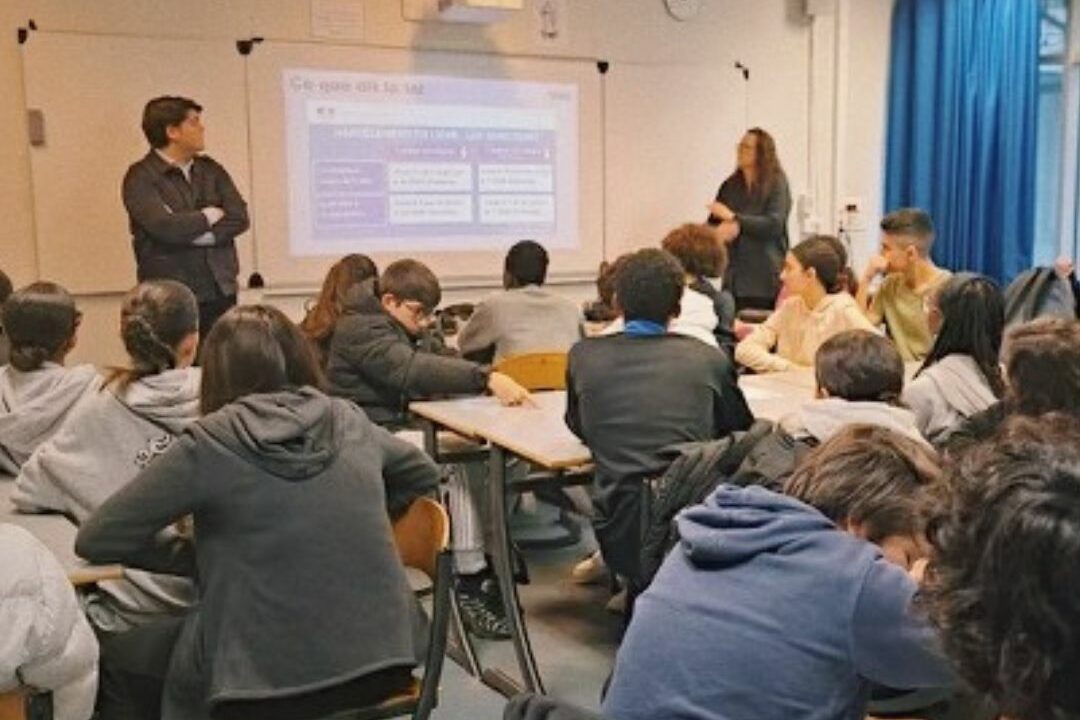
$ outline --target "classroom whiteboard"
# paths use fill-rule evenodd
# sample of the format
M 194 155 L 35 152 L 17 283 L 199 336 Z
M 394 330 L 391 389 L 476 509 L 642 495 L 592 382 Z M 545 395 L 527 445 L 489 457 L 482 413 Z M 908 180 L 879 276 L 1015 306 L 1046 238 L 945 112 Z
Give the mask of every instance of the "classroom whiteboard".
M 743 88 L 727 76 L 688 66 L 653 66 L 613 63 L 605 76 L 592 61 L 266 41 L 242 57 L 231 40 L 198 41 L 35 31 L 22 48 L 27 107 L 44 112 L 46 143 L 30 151 L 40 277 L 58 281 L 78 293 L 121 292 L 135 282 L 134 260 L 119 188 L 126 168 L 148 150 L 139 125 L 145 100 L 164 93 L 192 96 L 204 106 L 208 153 L 226 167 L 249 204 L 253 227 L 238 240 L 242 283 L 257 269 L 271 288 L 309 288 L 319 283 L 334 257 L 295 257 L 289 250 L 288 192 L 292 181 L 287 165 L 282 77 L 287 68 L 574 84 L 579 93 L 578 249 L 552 251 L 552 277 L 592 278 L 600 260 L 637 247 L 657 245 L 667 231 L 682 222 L 702 220 L 705 204 L 734 165 L 734 147 L 745 124 Z M 431 265 L 442 279 L 463 285 L 497 283 L 502 272 L 502 247 L 478 252 L 410 253 Z M 371 254 L 381 266 L 402 255 L 391 250 Z M 521 238 L 507 235 L 505 246 Z
M 603 256 L 603 155 L 600 75 L 594 62 L 580 60 L 526 59 L 484 54 L 270 42 L 257 45 L 249 59 L 249 100 L 251 111 L 252 170 L 258 267 L 271 287 L 318 283 L 331 262 L 346 251 L 365 252 L 381 267 L 403 256 L 415 257 L 429 264 L 444 281 L 491 282 L 500 279 L 506 247 L 525 237 L 536 237 L 550 249 L 552 276 L 592 275 Z M 468 90 L 494 94 L 514 86 L 520 92 L 549 88 L 569 89 L 576 97 L 574 136 L 563 136 L 553 152 L 573 144 L 575 158 L 554 157 L 550 166 L 564 170 L 572 164 L 573 209 L 572 224 L 547 234 L 509 229 L 469 243 L 453 237 L 463 225 L 484 232 L 483 201 L 500 197 L 499 191 L 484 195 L 485 170 L 518 167 L 480 157 L 493 151 L 464 139 L 447 141 L 451 147 L 425 147 L 444 142 L 445 136 L 403 141 L 395 134 L 384 149 L 389 156 L 364 161 L 314 157 L 312 149 L 327 137 L 302 112 L 353 113 L 353 118 L 336 128 L 344 132 L 414 132 L 424 122 L 432 133 L 485 132 L 493 117 L 466 117 L 456 99 L 443 106 L 403 105 L 396 112 L 415 110 L 398 128 L 385 118 L 387 103 L 378 104 L 366 87 L 383 83 L 426 88 L 474 101 L 478 108 L 484 101 L 468 96 Z M 376 219 L 370 231 L 354 227 L 343 243 L 327 243 L 323 254 L 303 252 L 319 245 L 305 234 L 318 230 L 318 220 L 296 212 L 312 210 L 296 199 L 327 178 L 335 183 L 364 182 L 373 185 L 398 182 L 398 192 L 383 190 L 383 197 L 369 197 L 375 209 L 358 209 L 379 216 L 401 208 L 394 201 L 450 199 L 474 219 L 427 230 L 424 242 L 386 229 L 395 223 Z M 399 189 L 415 179 L 417 172 L 447 183 L 464 183 L 463 193 L 435 192 L 425 196 Z M 321 81 L 344 90 L 329 90 L 298 110 L 289 94 L 293 83 Z M 412 160 L 402 154 L 426 150 L 459 150 L 461 157 Z M 316 171 L 322 165 L 337 165 L 352 178 Z M 522 109 L 498 108 L 504 117 Z M 297 143 L 306 151 L 298 160 Z
M 41 278 L 56 281 L 76 293 L 120 292 L 135 285 L 135 263 L 120 188 L 126 168 L 149 150 L 140 127 L 142 110 L 147 100 L 158 95 L 175 94 L 193 98 L 203 106 L 208 153 L 226 167 L 241 193 L 248 198 L 250 191 L 244 62 L 232 42 L 179 40 L 34 31 L 22 49 L 27 108 L 44 113 L 45 145 L 30 148 L 30 153 L 39 272 Z M 251 233 L 238 240 L 242 280 L 253 269 Z

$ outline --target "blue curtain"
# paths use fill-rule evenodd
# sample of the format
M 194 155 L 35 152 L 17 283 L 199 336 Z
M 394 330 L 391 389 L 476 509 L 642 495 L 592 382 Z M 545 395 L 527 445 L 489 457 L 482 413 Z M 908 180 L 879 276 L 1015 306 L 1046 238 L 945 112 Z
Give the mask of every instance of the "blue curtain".
M 1031 265 L 1035 230 L 1035 180 L 1037 117 L 1039 16 L 1038 0 L 897 0 L 893 14 L 884 208 L 919 207 L 929 211 L 938 230 L 933 255 L 936 262 L 949 269 L 978 271 L 1006 281 Z

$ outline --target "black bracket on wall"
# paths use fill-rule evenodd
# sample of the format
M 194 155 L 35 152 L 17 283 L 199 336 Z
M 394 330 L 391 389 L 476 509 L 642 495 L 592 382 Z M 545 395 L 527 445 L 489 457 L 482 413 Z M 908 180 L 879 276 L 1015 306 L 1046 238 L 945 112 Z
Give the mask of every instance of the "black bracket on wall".
M 596 62 L 598 72 L 602 75 L 605 75 L 608 71 L 610 67 L 610 63 L 605 60 L 601 60 Z
M 30 32 L 38 30 L 36 23 L 33 19 L 28 19 L 26 26 L 17 28 L 17 41 L 19 45 L 24 45 L 29 38 Z
M 260 36 L 256 36 L 245 40 L 240 40 L 236 41 L 236 48 L 240 55 L 247 56 L 251 53 L 254 48 L 254 46 L 263 42 L 264 38 Z

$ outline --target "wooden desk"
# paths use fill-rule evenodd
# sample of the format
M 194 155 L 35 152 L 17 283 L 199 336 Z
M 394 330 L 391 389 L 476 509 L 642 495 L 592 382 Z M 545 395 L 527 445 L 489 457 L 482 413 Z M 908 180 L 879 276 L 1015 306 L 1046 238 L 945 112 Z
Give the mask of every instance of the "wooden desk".
M 488 443 L 490 471 L 488 497 L 495 545 L 490 550 L 512 636 L 516 656 L 526 690 L 540 693 L 544 691 L 524 620 L 513 575 L 510 544 L 506 513 L 507 462 L 516 456 L 543 470 L 560 473 L 586 467 L 591 460 L 589 449 L 569 431 L 564 422 L 566 393 L 559 391 L 534 393 L 535 406 L 505 407 L 492 397 L 480 397 L 440 401 L 417 402 L 410 404 L 410 412 L 425 421 L 425 448 L 434 458 L 439 458 L 439 429 L 449 430 L 469 439 Z M 466 649 L 470 664 L 479 669 L 481 679 L 497 690 L 509 696 L 522 690 L 516 681 L 494 668 L 480 669 L 474 653 Z

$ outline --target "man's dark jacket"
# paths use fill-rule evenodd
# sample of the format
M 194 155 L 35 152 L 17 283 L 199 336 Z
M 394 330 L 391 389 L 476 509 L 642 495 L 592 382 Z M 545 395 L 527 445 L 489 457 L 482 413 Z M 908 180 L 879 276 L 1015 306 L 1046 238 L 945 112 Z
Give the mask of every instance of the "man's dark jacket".
M 128 213 L 139 282 L 154 279 L 171 279 L 179 281 L 190 287 L 201 303 L 237 294 L 238 261 L 233 239 L 250 228 L 247 206 L 225 169 L 210 157 L 203 155 L 194 157 L 190 184 L 179 168 L 167 162 L 152 149 L 144 158 L 130 166 L 123 181 L 122 198 Z M 201 210 L 207 207 L 219 207 L 226 215 L 212 227 Z M 193 245 L 194 241 L 209 231 L 213 235 L 214 243 L 205 247 Z

